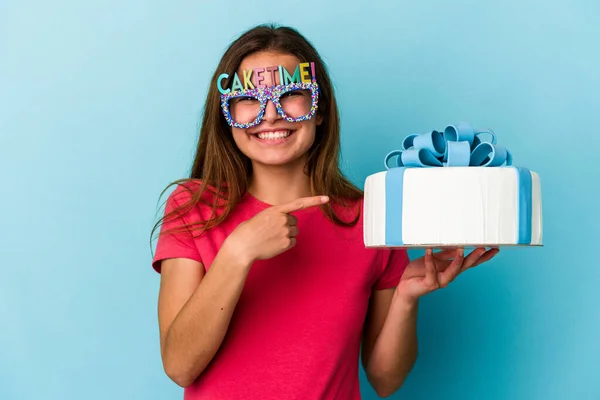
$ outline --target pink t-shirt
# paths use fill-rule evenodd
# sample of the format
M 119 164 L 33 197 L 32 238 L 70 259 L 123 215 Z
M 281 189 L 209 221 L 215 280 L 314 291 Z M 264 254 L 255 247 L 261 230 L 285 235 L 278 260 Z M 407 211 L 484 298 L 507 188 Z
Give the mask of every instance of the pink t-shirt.
M 362 219 L 353 227 L 342 227 L 331 222 L 318 207 L 293 212 L 298 219 L 299 233 L 295 247 L 271 259 L 258 261 L 252 266 L 226 336 L 217 354 L 193 385 L 185 389 L 184 399 L 214 400 L 218 399 L 297 400 L 349 400 L 360 399 L 359 382 L 359 355 L 363 325 L 372 289 L 395 288 L 409 260 L 405 250 L 366 249 L 363 243 Z M 186 234 L 160 236 L 152 266 L 160 273 L 160 260 L 177 257 L 191 258 L 203 263 L 208 270 L 223 241 L 237 225 L 270 206 L 248 194 L 224 223 L 196 237 Z M 165 211 L 170 211 L 175 204 L 181 205 L 190 196 L 178 187 L 168 199 Z M 207 206 L 202 205 L 185 215 L 183 221 L 190 223 L 208 215 Z M 162 230 L 176 226 L 177 220 L 163 225 Z

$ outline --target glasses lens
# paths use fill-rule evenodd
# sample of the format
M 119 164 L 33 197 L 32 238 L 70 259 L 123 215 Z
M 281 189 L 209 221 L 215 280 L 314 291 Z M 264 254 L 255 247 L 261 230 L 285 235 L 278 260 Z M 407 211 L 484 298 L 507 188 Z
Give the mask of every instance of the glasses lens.
M 246 96 L 241 96 L 232 98 L 228 101 L 231 116 L 233 120 L 237 123 L 242 124 L 246 124 L 254 121 L 257 117 L 260 111 L 261 106 L 259 101 L 256 97 Z
M 291 118 L 300 118 L 309 114 L 312 106 L 312 98 L 310 89 L 296 89 L 294 90 L 290 90 L 282 94 L 279 101 L 284 113 Z

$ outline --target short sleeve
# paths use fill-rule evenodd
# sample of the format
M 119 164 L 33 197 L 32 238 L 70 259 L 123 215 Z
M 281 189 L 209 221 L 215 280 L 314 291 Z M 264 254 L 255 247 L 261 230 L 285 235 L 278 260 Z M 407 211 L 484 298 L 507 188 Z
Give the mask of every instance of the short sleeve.
M 379 290 L 397 287 L 401 277 L 410 261 L 406 250 L 402 249 L 383 249 L 382 252 L 382 273 L 375 283 L 374 288 Z
M 186 191 L 177 188 L 169 197 L 165 206 L 164 217 L 157 242 L 155 254 L 152 261 L 153 268 L 159 273 L 161 272 L 161 261 L 170 258 L 187 258 L 202 262 L 202 260 L 193 236 L 189 229 L 180 229 L 186 225 L 185 215 L 179 213 L 168 215 L 174 210 L 181 206 L 186 201 L 186 197 L 189 199 L 189 194 L 186 195 Z

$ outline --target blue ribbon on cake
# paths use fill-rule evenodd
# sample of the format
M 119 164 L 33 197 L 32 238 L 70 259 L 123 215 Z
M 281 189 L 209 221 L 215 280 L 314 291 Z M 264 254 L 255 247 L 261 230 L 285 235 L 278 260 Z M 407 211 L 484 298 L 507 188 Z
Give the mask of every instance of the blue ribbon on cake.
M 476 130 L 467 121 L 454 125 L 448 125 L 443 132 L 435 130 L 426 133 L 409 135 L 402 141 L 402 150 L 394 150 L 387 154 L 384 161 L 386 169 L 390 170 L 389 161 L 392 157 L 397 156 L 395 167 L 445 167 L 468 166 L 493 167 L 507 165 L 512 165 L 512 156 L 508 150 L 496 144 L 496 134 L 490 129 Z M 479 137 L 484 134 L 488 135 L 490 139 L 485 141 Z
M 441 132 L 434 130 L 426 133 L 409 135 L 402 141 L 402 150 L 394 150 L 387 154 L 384 162 L 387 170 L 386 179 L 386 245 L 403 245 L 401 230 L 398 226 L 402 227 L 402 198 L 404 173 L 407 168 L 418 167 L 489 167 L 512 166 L 512 155 L 506 148 L 496 145 L 496 134 L 490 129 L 476 130 L 467 121 L 454 125 L 449 125 Z M 532 211 L 531 207 L 532 185 L 532 179 L 530 171 L 526 168 L 520 167 L 514 167 L 518 176 L 519 193 L 518 197 L 519 218 L 517 235 L 519 244 L 527 244 L 531 242 L 532 228 Z M 396 165 L 391 167 L 387 164 L 393 156 L 397 156 Z M 486 133 L 491 139 L 483 140 L 478 136 Z

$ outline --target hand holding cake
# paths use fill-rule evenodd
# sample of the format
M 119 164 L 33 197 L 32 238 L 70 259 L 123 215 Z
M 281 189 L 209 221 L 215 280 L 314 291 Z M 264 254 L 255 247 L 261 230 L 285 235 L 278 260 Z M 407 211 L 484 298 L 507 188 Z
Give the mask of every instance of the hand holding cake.
M 413 260 L 407 267 L 396 290 L 396 294 L 404 300 L 410 302 L 415 302 L 421 297 L 438 289 L 447 287 L 456 277 L 468 269 L 474 267 L 490 260 L 499 252 L 499 249 L 493 248 L 486 250 L 486 248 L 480 247 L 465 255 L 464 248 L 448 249 L 438 252 L 433 252 L 433 248 L 427 248 L 424 256 Z

